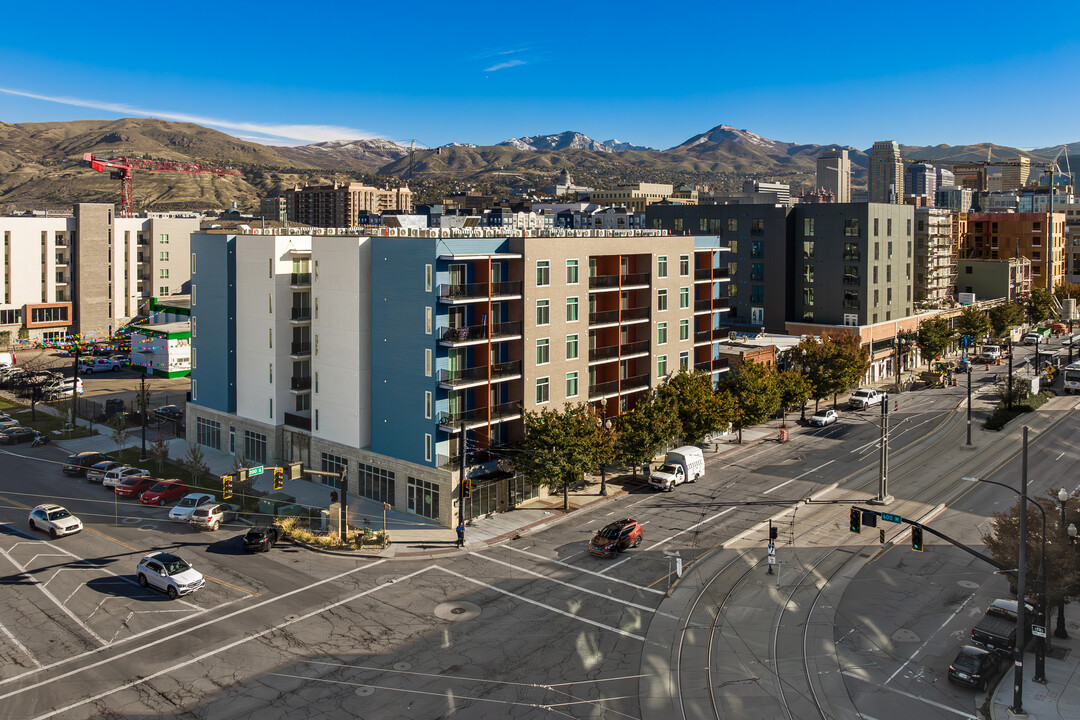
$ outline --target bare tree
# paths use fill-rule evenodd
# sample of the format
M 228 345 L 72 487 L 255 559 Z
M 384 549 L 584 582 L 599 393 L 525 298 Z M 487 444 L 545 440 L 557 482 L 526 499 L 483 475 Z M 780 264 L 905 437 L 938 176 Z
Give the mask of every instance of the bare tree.
M 205 456 L 199 445 L 195 443 L 190 443 L 188 449 L 187 453 L 183 461 L 183 465 L 190 475 L 193 486 L 198 486 L 201 479 L 209 473 L 209 468 L 205 461 Z
M 168 460 L 170 448 L 168 441 L 164 437 L 159 434 L 157 440 L 151 444 L 149 452 L 157 464 L 158 474 L 161 475 L 164 471 L 164 465 Z
M 127 426 L 127 420 L 123 413 L 117 413 L 110 418 L 108 422 L 111 439 L 115 442 L 118 451 L 122 451 L 127 444 L 131 432 Z

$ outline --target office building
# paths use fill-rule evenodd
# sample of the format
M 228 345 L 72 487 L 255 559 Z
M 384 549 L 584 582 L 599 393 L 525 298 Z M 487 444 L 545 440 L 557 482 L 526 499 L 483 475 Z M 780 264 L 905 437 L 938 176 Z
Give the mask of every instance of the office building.
M 604 206 L 624 207 L 630 210 L 641 212 L 654 203 L 665 201 L 672 203 L 687 205 L 694 205 L 698 203 L 698 190 L 686 187 L 675 188 L 672 184 L 656 183 L 637 183 L 628 185 L 622 185 L 610 190 L 595 190 L 590 195 L 590 202 Z
M 1065 213 L 1054 212 L 1052 224 L 1050 213 L 989 213 L 971 213 L 968 218 L 968 233 L 962 248 L 964 258 L 981 259 L 1005 259 L 1020 257 L 1030 260 L 1031 286 L 1051 290 L 1064 280 L 1065 270 Z
M 832 194 L 838 204 L 851 202 L 851 165 L 847 149 L 825 149 L 818 154 L 817 159 L 816 187 Z
M 956 280 L 956 264 L 958 256 L 957 228 L 954 224 L 954 214 L 947 210 L 935 208 L 916 208 L 915 213 L 915 268 L 913 290 L 915 303 L 923 307 L 936 308 L 946 307 L 954 300 Z
M 969 212 L 973 209 L 974 199 L 974 192 L 969 188 L 964 188 L 956 186 L 945 186 L 938 189 L 935 194 L 935 199 L 934 206 L 938 208 L 945 209 L 955 212 Z
M 869 203 L 902 203 L 905 194 L 903 165 L 898 144 L 894 141 L 879 141 L 874 143 L 870 155 L 868 179 Z
M 702 369 L 718 377 L 728 366 L 716 353 L 721 317 L 726 311 L 727 247 L 719 237 L 677 237 L 654 231 L 553 231 L 542 237 L 496 237 L 491 229 L 448 231 L 426 230 L 404 238 L 396 229 L 376 237 L 338 232 L 309 233 L 293 228 L 290 233 L 204 234 L 193 238 L 192 401 L 187 405 L 189 438 L 257 465 L 298 460 L 317 470 L 348 471 L 349 492 L 446 525 L 455 524 L 460 458 L 464 447 L 473 491 L 464 508 L 465 519 L 508 508 L 545 492 L 522 478 L 499 471 L 490 447 L 521 439 L 522 413 L 584 401 L 602 409 L 609 418 L 632 409 L 636 400 L 680 370 Z
M 366 213 L 383 213 L 391 211 L 412 212 L 412 192 L 408 187 L 392 188 L 377 188 L 358 183 L 341 184 L 336 182 L 330 185 L 299 187 L 284 191 L 287 217 L 290 222 L 318 227 L 349 228 L 358 226 L 358 215 Z
M 955 185 L 955 176 L 951 171 L 940 166 L 936 166 L 935 170 L 936 176 L 936 187 L 939 189 Z
M 1002 185 L 1001 189 L 1004 191 L 1022 189 L 1026 187 L 1030 174 L 1030 158 L 1026 157 L 1014 157 L 1003 161 L 1001 173 L 1002 177 Z
M 937 189 L 937 169 L 932 165 L 924 163 L 914 163 L 907 168 L 907 176 L 905 181 L 906 195 L 910 197 L 928 197 L 932 203 Z
M 954 164 L 952 170 L 954 177 L 954 184 L 960 187 L 967 188 L 977 192 L 984 192 L 988 191 L 988 177 L 986 164 L 982 162 L 968 163 Z
M 285 196 L 275 196 L 273 197 L 265 197 L 260 199 L 260 211 L 262 219 L 284 224 L 287 218 L 287 204 Z

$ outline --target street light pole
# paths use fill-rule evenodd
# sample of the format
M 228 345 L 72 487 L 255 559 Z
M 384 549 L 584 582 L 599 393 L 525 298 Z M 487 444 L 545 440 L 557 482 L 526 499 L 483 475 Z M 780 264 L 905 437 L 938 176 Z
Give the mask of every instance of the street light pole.
M 1066 639 L 1069 637 L 1065 626 L 1064 601 L 1064 597 L 1059 601 L 1056 627 L 1054 633 L 1056 638 Z M 1065 488 L 1061 488 L 1058 493 L 1058 499 L 1060 504 L 1061 514 L 1061 526 L 1062 532 L 1066 532 L 1066 503 L 1069 497 L 1069 493 Z
M 610 425 L 606 418 L 606 400 L 601 407 L 601 411 L 600 430 L 603 435 L 606 448 L 607 435 Z M 601 486 L 599 492 L 600 496 L 607 496 L 608 492 L 606 486 L 606 464 L 601 461 Z
M 1013 346 L 1014 344 L 1011 339 L 1008 345 L 1008 359 L 1009 363 L 1008 376 L 1008 391 L 1006 395 L 1007 405 L 1007 410 L 1012 410 L 1012 400 L 1014 392 L 1013 379 Z
M 888 492 L 888 424 L 889 400 L 888 393 L 883 393 L 881 421 L 881 439 L 879 483 L 878 497 L 874 499 L 876 504 L 889 505 L 893 499 Z
M 144 462 L 147 460 L 146 441 L 146 415 L 147 409 L 145 379 L 145 374 L 140 377 L 140 389 L 139 393 L 141 428 L 141 451 L 140 462 Z
M 966 446 L 972 446 L 972 412 L 971 389 L 971 377 L 973 370 L 973 366 L 971 362 L 968 362 L 967 369 L 967 427 Z
M 1028 455 L 1027 453 L 1028 427 L 1024 425 L 1023 431 L 1021 504 L 1019 524 L 1018 571 L 1018 594 L 1016 635 L 1014 643 L 1014 680 L 1012 713 L 1021 716 L 1025 715 L 1022 704 L 1023 684 L 1024 643 L 1026 624 L 1026 562 L 1027 528 L 1026 499 Z

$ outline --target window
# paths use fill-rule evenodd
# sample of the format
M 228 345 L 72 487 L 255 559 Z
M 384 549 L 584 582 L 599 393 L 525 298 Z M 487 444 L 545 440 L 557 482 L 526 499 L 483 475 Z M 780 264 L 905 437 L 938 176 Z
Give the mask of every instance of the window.
M 190 272 L 193 276 L 196 272 L 196 253 L 191 253 L 191 265 Z
M 535 404 L 543 404 L 549 401 L 549 377 L 543 377 L 536 380 L 535 399 Z
M 814 280 L 814 266 L 809 264 L 804 266 L 804 270 L 803 274 L 804 278 L 804 281 L 812 283 Z
M 550 261 L 545 260 L 536 262 L 536 286 L 546 286 L 550 285 Z
M 579 301 L 578 297 L 568 297 L 566 300 L 566 322 L 576 322 L 579 318 Z
M 22 321 L 20 309 L 8 309 L 6 310 L 0 310 L 0 325 L 15 324 L 21 324 Z
M 221 427 L 219 422 L 205 418 L 196 417 L 197 443 L 217 450 L 221 450 Z
M 750 301 L 754 303 L 764 303 L 764 285 L 752 285 L 751 288 Z
M 906 223 L 906 234 L 911 237 L 912 231 L 912 220 L 907 218 Z M 909 246 L 910 248 L 910 244 L 909 242 Z
M 689 371 L 689 351 L 684 351 L 680 353 L 679 360 L 679 370 L 683 372 Z
M 425 277 L 424 286 L 426 292 L 431 292 L 433 288 L 433 266 L 430 264 L 425 264 Z
M 844 294 L 843 305 L 845 308 L 856 309 L 860 308 L 859 301 L 859 296 L 857 291 L 844 290 Z
M 689 255 L 680 255 L 680 276 L 685 277 L 689 276 L 690 272 L 690 262 Z
M 737 218 L 729 218 L 727 222 L 727 227 L 729 232 L 738 232 L 738 222 Z
M 847 237 L 860 237 L 859 224 L 859 218 L 845 218 L 845 228 L 844 235 Z
M 893 245 L 892 241 L 887 241 L 887 259 L 892 259 L 893 255 Z
M 803 304 L 807 306 L 814 306 L 814 288 L 803 288 Z
M 815 245 L 814 241 L 803 241 L 803 260 L 809 260 L 814 258 Z
M 753 218 L 751 222 L 751 236 L 763 236 L 765 231 L 765 221 L 761 218 Z
M 432 435 L 425 432 L 424 439 L 424 456 L 426 462 L 431 462 L 433 453 Z
M 689 319 L 681 319 L 679 325 L 679 339 L 684 341 L 689 339 Z
M 893 300 L 893 295 L 892 288 L 890 287 L 886 289 L 886 303 L 891 305 Z
M 844 250 L 843 259 L 846 261 L 860 261 L 860 256 L 859 247 L 857 243 L 844 243 Z
M 579 351 L 578 347 L 579 343 L 577 334 L 575 334 L 566 336 L 566 360 L 577 359 L 579 356 Z
M 880 243 L 875 241 L 874 246 L 874 260 L 876 261 L 880 259 Z
M 764 281 L 764 263 L 751 263 L 751 272 L 750 281 Z
M 169 259 L 169 255 L 168 251 L 161 251 L 159 254 L 159 260 L 162 261 L 168 261 Z
M 751 242 L 751 258 L 763 258 L 764 254 L 764 242 L 759 240 L 755 240 Z
M 876 237 L 879 235 L 879 218 L 874 218 L 873 223 L 873 236 Z
M 659 289 L 657 292 L 657 311 L 666 311 L 668 308 L 667 289 Z
M 540 326 L 550 324 L 549 304 L 550 305 L 549 300 L 536 300 L 536 325 Z
M 570 372 L 566 374 L 566 398 L 576 397 L 579 393 L 578 386 L 578 372 Z
M 431 306 L 425 306 L 424 312 L 425 334 L 431 335 L 433 331 L 433 314 Z
M 667 322 L 659 322 L 657 325 L 657 344 L 662 345 L 667 343 L 668 330 L 667 327 Z
M 681 309 L 686 309 L 690 307 L 690 292 L 689 287 L 680 288 L 680 303 L 679 305 Z
M 887 266 L 886 267 L 886 282 L 891 282 L 892 280 L 892 271 L 891 273 L 892 267 L 893 266 L 889 265 Z
M 273 363 L 269 363 L 269 383 L 273 385 Z
M 876 285 L 879 281 L 879 266 L 873 266 L 872 281 Z
M 846 326 L 858 326 L 858 314 L 843 314 L 843 324 Z
M 431 391 L 425 391 L 424 396 L 424 407 L 425 419 L 432 419 L 433 403 L 433 397 Z
M 244 457 L 247 461 L 259 464 L 265 464 L 267 459 L 266 450 L 266 435 L 248 430 L 244 430 Z
M 879 307 L 880 301 L 880 290 L 875 288 L 874 293 L 873 304 L 874 308 Z
M 542 365 L 550 363 L 550 343 L 548 338 L 544 338 L 536 340 L 536 365 Z
M 892 219 L 887 217 L 886 222 L 886 235 L 890 237 L 892 236 Z
M 667 375 L 667 355 L 661 355 L 657 357 L 657 377 L 663 377 Z
M 167 268 L 163 268 L 159 270 L 159 278 L 161 279 L 165 279 L 169 278 L 169 271 Z
M 657 278 L 666 278 L 668 274 L 668 263 L 667 256 L 658 256 L 657 261 Z
M 159 243 L 162 244 L 168 244 L 169 242 L 169 238 L 168 234 L 159 234 Z
M 424 373 L 427 378 L 432 376 L 432 349 L 425 349 L 424 354 Z
M 912 242 L 908 240 L 907 245 L 907 257 L 910 258 L 912 257 Z
M 38 307 L 31 309 L 31 323 L 67 322 L 68 318 L 68 307 Z M 20 311 L 16 310 L 12 312 L 18 313 Z
M 859 266 L 844 266 L 844 278 L 843 280 L 844 284 L 859 284 Z
M 813 237 L 815 233 L 815 218 L 804 218 L 804 237 Z
M 566 283 L 570 285 L 579 284 L 579 261 L 576 259 L 571 259 L 566 261 Z
M 395 472 L 379 467 L 371 466 L 358 462 L 358 494 L 366 498 L 391 505 L 395 505 Z M 333 468 L 325 471 L 334 472 Z
M 438 484 L 411 477 L 407 478 L 407 507 L 408 511 L 427 518 L 438 521 L 440 501 Z

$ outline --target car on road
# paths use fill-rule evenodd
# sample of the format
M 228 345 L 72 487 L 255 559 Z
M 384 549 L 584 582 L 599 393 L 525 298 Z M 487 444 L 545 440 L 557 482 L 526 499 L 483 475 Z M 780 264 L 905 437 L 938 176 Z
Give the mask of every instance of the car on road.
M 138 564 L 136 570 L 138 583 L 144 588 L 149 587 L 164 591 L 172 599 L 195 592 L 206 584 L 204 577 L 189 564 L 177 555 L 161 552 L 156 552 L 144 556 Z
M 188 492 L 188 487 L 182 482 L 178 480 L 168 480 L 159 482 L 140 496 L 140 503 L 150 505 L 164 505 L 178 500 Z
M 268 552 L 280 539 L 280 531 L 278 527 L 273 525 L 266 526 L 257 526 L 250 529 L 242 538 L 243 549 L 248 552 Z
M 7 444 L 15 444 L 32 441 L 35 436 L 35 431 L 31 428 L 19 426 L 15 426 L 0 430 L 0 443 Z
M 120 497 L 138 497 L 144 492 L 157 484 L 159 480 L 147 475 L 139 475 L 125 478 L 114 487 L 115 494 Z
M 154 409 L 153 413 L 160 418 L 173 421 L 182 422 L 184 418 L 184 411 L 176 405 L 166 405 Z
M 883 393 L 871 388 L 859 388 L 849 397 L 849 404 L 852 409 L 865 409 L 875 405 L 881 404 L 884 398 Z
M 215 531 L 223 524 L 236 518 L 237 506 L 224 503 L 209 503 L 195 509 L 189 520 L 189 524 L 196 529 Z
M 62 471 L 66 474 L 73 475 L 85 475 L 90 467 L 101 462 L 108 462 L 113 460 L 109 456 L 103 453 L 95 451 L 86 451 L 70 455 L 62 467 Z
M 102 483 L 103 487 L 110 488 L 114 488 L 123 480 L 129 477 L 144 476 L 149 474 L 146 470 L 126 465 L 108 471 L 103 477 Z
M 192 513 L 199 507 L 215 500 L 213 495 L 205 493 L 192 493 L 185 496 L 170 510 L 169 515 L 170 520 L 187 522 L 190 518 Z
M 983 648 L 967 645 L 962 647 L 949 667 L 948 674 L 948 680 L 956 684 L 963 685 L 985 691 L 990 682 L 1002 669 L 1002 657 L 997 653 Z
M 818 412 L 811 416 L 809 423 L 814 426 L 823 427 L 838 421 L 838 415 L 835 410 L 829 409 L 825 409 Z
M 99 462 L 91 466 L 86 470 L 85 474 L 88 481 L 93 482 L 101 483 L 104 477 L 107 472 L 116 468 L 125 466 L 124 464 L 110 459 L 108 460 Z
M 643 540 L 643 526 L 634 519 L 626 518 L 612 522 L 598 531 L 588 544 L 588 551 L 592 554 L 606 557 L 610 557 L 626 549 L 639 546 Z
M 28 523 L 31 530 L 40 530 L 48 532 L 51 538 L 77 533 L 82 530 L 83 526 L 80 520 L 63 507 L 55 504 L 42 504 L 32 509 L 29 514 Z
M 20 421 L 13 418 L 9 415 L 0 412 L 0 428 L 5 428 L 15 427 L 20 425 Z
M 78 367 L 78 373 L 88 375 L 103 372 L 113 372 L 120 371 L 123 366 L 117 361 L 108 357 L 95 357 L 97 358 L 81 360 Z

